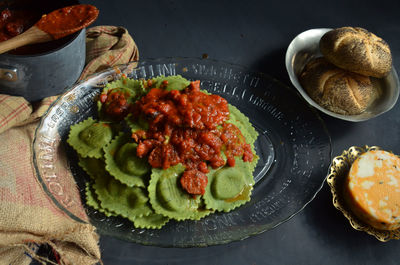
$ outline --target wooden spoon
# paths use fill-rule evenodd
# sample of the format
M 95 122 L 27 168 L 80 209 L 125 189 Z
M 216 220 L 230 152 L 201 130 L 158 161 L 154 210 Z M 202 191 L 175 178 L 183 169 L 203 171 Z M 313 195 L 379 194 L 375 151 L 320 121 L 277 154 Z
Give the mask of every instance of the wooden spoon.
M 100 11 L 95 7 L 91 5 L 74 5 L 55 10 L 46 15 L 43 15 L 41 19 L 33 26 L 21 34 L 0 43 L 0 54 L 16 48 L 30 44 L 41 43 L 58 39 L 74 33 L 91 24 L 95 21 Z

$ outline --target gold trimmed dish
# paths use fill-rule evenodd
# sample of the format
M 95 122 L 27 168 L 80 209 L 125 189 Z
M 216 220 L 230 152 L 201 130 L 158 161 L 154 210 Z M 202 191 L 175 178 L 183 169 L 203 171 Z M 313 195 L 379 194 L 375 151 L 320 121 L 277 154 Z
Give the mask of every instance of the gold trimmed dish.
M 329 173 L 326 181 L 330 187 L 332 194 L 334 207 L 343 213 L 345 217 L 349 220 L 350 224 L 354 229 L 365 232 L 375 237 L 380 241 L 385 242 L 394 239 L 400 239 L 400 229 L 390 230 L 379 230 L 367 224 L 356 217 L 345 202 L 343 194 L 344 182 L 347 177 L 348 173 L 353 162 L 362 154 L 368 151 L 377 150 L 381 150 L 381 148 L 376 146 L 371 147 L 367 146 L 361 147 L 353 146 L 343 152 L 341 155 L 334 158 L 329 169 Z

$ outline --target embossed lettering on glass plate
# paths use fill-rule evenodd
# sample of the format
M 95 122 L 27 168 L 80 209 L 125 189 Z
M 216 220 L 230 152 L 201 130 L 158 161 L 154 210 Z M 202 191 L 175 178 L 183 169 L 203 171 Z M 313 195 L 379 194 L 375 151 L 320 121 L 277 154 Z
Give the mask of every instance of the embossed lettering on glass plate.
M 48 192 L 54 196 L 56 203 L 60 204 L 69 211 L 83 220 L 88 220 L 81 203 L 79 192 L 77 189 L 73 180 L 73 176 L 68 166 L 66 155 L 61 144 L 61 137 L 59 134 L 58 129 L 65 118 L 72 113 L 76 114 L 78 111 L 74 109 L 74 103 L 73 99 L 77 98 L 75 94 L 70 94 L 69 96 L 58 102 L 57 106 L 52 109 L 48 114 L 49 118 L 44 121 L 42 130 L 38 131 L 36 138 L 36 149 L 37 169 L 39 172 L 41 182 L 46 188 Z M 83 102 L 87 101 L 86 98 Z
M 72 174 L 66 166 L 66 159 L 61 150 L 60 152 L 60 138 L 49 138 L 44 135 L 40 135 L 38 139 L 38 146 L 39 146 L 37 155 L 38 163 L 42 181 L 49 191 L 62 206 L 66 208 L 85 221 L 85 214 L 81 206 L 80 197 L 78 191 L 77 191 L 73 181 L 71 182 L 73 178 Z
M 167 64 L 146 65 L 138 67 L 132 70 L 132 73 L 128 76 L 135 79 L 146 78 L 154 77 L 157 76 L 161 76 L 176 75 L 176 64 L 174 63 L 171 63 Z

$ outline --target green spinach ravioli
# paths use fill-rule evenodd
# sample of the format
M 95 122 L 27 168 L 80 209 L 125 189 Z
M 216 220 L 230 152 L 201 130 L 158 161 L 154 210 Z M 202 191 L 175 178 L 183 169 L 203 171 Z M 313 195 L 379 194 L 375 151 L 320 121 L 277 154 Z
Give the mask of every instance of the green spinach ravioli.
M 85 171 L 90 178 L 85 191 L 87 205 L 109 217 L 120 216 L 131 221 L 136 228 L 159 229 L 171 220 L 198 220 L 216 212 L 228 212 L 250 201 L 254 183 L 253 175 L 258 159 L 255 149 L 255 144 L 258 134 L 244 114 L 220 97 L 199 89 L 200 82 L 196 81 L 192 82 L 180 76 L 161 76 L 145 80 L 136 80 L 125 78 L 109 83 L 97 98 L 98 118 L 91 117 L 81 122 L 71 126 L 67 142 L 76 152 L 79 159 L 78 165 Z

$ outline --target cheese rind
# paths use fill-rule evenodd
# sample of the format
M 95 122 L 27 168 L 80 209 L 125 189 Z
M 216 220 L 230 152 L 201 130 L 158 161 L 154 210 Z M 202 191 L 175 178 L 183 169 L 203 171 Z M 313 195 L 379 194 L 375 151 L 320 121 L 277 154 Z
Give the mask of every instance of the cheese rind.
M 356 216 L 370 225 L 375 228 L 383 230 L 392 230 L 400 227 L 400 158 L 394 154 L 381 150 L 373 150 L 363 154 L 355 160 L 351 167 L 345 183 L 345 199 Z

